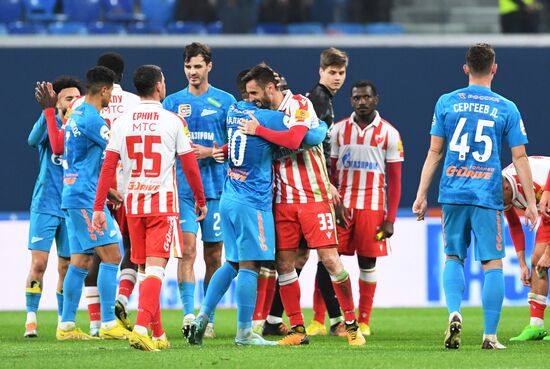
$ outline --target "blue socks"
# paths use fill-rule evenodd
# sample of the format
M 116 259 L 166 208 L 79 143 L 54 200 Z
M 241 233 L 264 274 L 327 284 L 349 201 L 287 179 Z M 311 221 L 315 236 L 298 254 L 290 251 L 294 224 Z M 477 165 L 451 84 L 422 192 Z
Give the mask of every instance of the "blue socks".
M 38 309 L 39 303 L 41 298 L 42 290 L 39 281 L 33 281 L 30 288 L 26 288 L 26 312 L 32 312 L 36 313 Z
M 101 316 L 102 322 L 110 322 L 115 320 L 114 303 L 115 305 L 116 293 L 118 285 L 117 278 L 118 264 L 107 264 L 102 262 L 100 263 L 97 284 L 101 307 Z
M 56 295 L 58 310 L 58 316 L 60 316 L 62 315 L 63 307 L 63 292 L 57 291 L 56 290 Z
M 190 314 L 194 314 L 194 304 L 195 284 L 192 282 L 182 282 L 178 284 L 180 293 L 180 297 L 183 307 L 184 315 Z
M 214 323 L 215 315 L 215 311 L 216 310 L 212 311 L 209 317 L 209 323 L 215 324 Z M 205 297 L 208 289 L 208 287 L 209 283 L 205 283 L 207 282 L 203 283 L 203 291 Z
M 62 316 L 61 322 L 75 322 L 75 318 L 82 292 L 84 280 L 89 272 L 85 269 L 79 268 L 70 264 L 64 280 L 63 287 L 64 294 Z
M 237 328 L 242 329 L 251 328 L 252 324 L 252 319 L 256 302 L 258 273 L 248 269 L 239 269 L 236 290 L 237 316 Z
M 210 315 L 214 312 L 217 305 L 231 285 L 232 280 L 237 276 L 237 271 L 226 261 L 213 275 L 210 281 L 208 289 L 201 308 L 201 314 Z
M 482 291 L 482 301 L 484 313 L 484 334 L 489 335 L 496 334 L 500 318 L 504 295 L 504 281 L 502 268 L 486 270 L 485 274 L 484 283 Z
M 443 286 L 449 314 L 453 312 L 460 312 L 461 303 L 465 287 L 464 267 L 462 262 L 456 259 L 447 259 L 445 263 L 443 274 Z

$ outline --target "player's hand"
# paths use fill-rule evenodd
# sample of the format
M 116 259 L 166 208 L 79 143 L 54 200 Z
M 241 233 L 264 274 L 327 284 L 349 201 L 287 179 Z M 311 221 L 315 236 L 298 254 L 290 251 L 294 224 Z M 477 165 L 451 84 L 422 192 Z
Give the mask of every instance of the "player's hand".
M 392 236 L 394 232 L 394 228 L 393 223 L 385 219 L 380 228 L 380 230 L 377 234 L 377 241 L 379 241 L 383 240 Z
M 206 205 L 201 207 L 197 204 L 195 204 L 195 214 L 199 215 L 198 216 L 196 219 L 196 222 L 199 222 L 205 219 L 207 213 L 207 209 Z
M 334 207 L 335 213 L 335 220 L 337 225 L 345 229 L 348 229 L 351 223 L 352 213 L 348 210 L 350 209 L 345 208 L 343 204 L 341 203 L 340 203 Z
M 107 195 L 107 198 L 112 202 L 114 211 L 115 210 L 117 210 L 122 206 L 124 198 L 123 197 L 118 191 L 112 188 L 110 188 Z
M 257 127 L 260 125 L 258 121 L 252 112 L 249 112 L 248 114 L 250 118 L 249 120 L 243 119 L 239 124 L 239 131 L 244 134 L 249 135 L 255 135 Z
M 524 286 L 530 286 L 530 284 L 531 278 L 529 268 L 526 266 L 528 265 L 521 265 L 520 268 L 520 277 L 521 281 Z
M 415 215 L 416 215 L 417 219 L 417 221 L 421 221 L 424 220 L 425 214 L 427 210 L 427 202 L 426 198 L 423 198 L 417 197 L 413 205 L 412 210 Z
M 542 196 L 539 203 L 539 208 L 541 213 L 545 218 L 550 219 L 550 190 L 548 190 L 543 192 Z
M 93 213 L 92 222 L 92 226 L 95 232 L 96 232 L 101 236 L 103 236 L 103 230 L 107 230 L 107 223 L 105 213 L 102 211 L 94 211 Z
M 206 147 L 198 144 L 192 144 L 193 150 L 194 148 L 194 153 L 197 160 L 200 159 L 204 159 L 212 156 L 213 152 L 213 148 Z
M 537 223 L 538 219 L 538 212 L 535 204 L 530 204 L 532 205 L 528 205 L 526 209 L 524 214 L 525 220 L 525 225 L 528 226 L 529 224 L 529 228 L 531 232 L 533 231 Z
M 224 151 L 218 146 L 217 142 L 214 141 L 212 151 L 212 156 L 216 162 L 220 163 L 224 163 L 226 158 L 225 157 Z
M 537 274 L 539 278 L 543 279 L 547 277 L 548 269 L 550 266 L 550 256 L 548 252 L 545 252 L 541 257 L 538 262 L 535 268 Z
M 342 204 L 341 197 L 336 187 L 332 184 L 330 184 L 331 193 L 332 197 L 332 202 L 335 207 Z
M 37 101 L 43 109 L 51 108 L 55 108 L 57 103 L 57 96 L 55 92 L 51 83 L 49 82 L 37 82 L 35 89 L 35 97 Z

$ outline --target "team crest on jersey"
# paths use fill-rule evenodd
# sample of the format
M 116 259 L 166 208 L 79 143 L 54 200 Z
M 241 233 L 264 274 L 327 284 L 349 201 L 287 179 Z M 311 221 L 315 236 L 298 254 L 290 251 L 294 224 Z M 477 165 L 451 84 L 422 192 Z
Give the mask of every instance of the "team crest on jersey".
M 178 107 L 178 115 L 181 117 L 185 118 L 190 116 L 192 111 L 192 108 L 190 104 L 180 104 Z
M 297 121 L 304 121 L 308 118 L 309 118 L 309 110 L 299 109 L 297 111 L 296 109 L 295 116 Z

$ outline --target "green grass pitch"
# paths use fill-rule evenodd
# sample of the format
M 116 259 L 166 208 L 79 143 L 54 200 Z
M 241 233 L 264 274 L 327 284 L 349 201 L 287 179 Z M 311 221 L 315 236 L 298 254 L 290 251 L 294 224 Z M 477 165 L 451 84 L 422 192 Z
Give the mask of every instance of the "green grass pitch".
M 52 312 L 39 312 L 39 338 L 26 340 L 23 336 L 25 312 L 0 312 L 0 368 L 72 368 L 148 368 L 152 369 L 179 368 L 248 368 L 273 369 L 338 368 L 346 369 L 365 368 L 538 368 L 548 367 L 550 360 L 550 342 L 542 341 L 521 343 L 509 342 L 509 338 L 519 333 L 528 321 L 528 307 L 504 308 L 499 331 L 499 340 L 509 347 L 503 351 L 485 351 L 480 349 L 483 317 L 481 308 L 465 308 L 463 312 L 464 321 L 461 348 L 457 350 L 446 350 L 443 346 L 443 334 L 447 320 L 446 310 L 440 308 L 426 309 L 374 309 L 372 320 L 373 336 L 367 338 L 368 346 L 356 348 L 348 346 L 345 338 L 333 337 L 311 337 L 311 345 L 296 347 L 237 347 L 233 344 L 236 322 L 236 310 L 219 310 L 216 317 L 216 340 L 205 339 L 203 347 L 190 347 L 180 335 L 181 311 L 163 311 L 163 321 L 173 348 L 159 353 L 141 352 L 130 348 L 126 341 L 60 342 L 55 341 L 56 314 Z M 86 312 L 78 312 L 79 327 L 87 329 Z M 305 311 L 307 322 L 311 316 L 311 311 Z

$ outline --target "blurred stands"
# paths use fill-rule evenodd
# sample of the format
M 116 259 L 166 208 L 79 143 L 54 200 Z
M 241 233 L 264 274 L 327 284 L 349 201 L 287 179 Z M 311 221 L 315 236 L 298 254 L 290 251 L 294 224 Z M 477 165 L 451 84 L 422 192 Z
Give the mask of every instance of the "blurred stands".
M 177 0 L 0 0 L 0 35 L 13 34 L 90 34 L 94 35 L 155 34 L 217 34 L 233 32 L 245 32 L 261 35 L 397 35 L 407 33 L 498 33 L 500 29 L 499 23 L 498 2 L 493 0 L 275 0 Z M 256 18 L 243 25 L 243 13 L 250 20 L 249 12 L 255 12 Z

